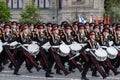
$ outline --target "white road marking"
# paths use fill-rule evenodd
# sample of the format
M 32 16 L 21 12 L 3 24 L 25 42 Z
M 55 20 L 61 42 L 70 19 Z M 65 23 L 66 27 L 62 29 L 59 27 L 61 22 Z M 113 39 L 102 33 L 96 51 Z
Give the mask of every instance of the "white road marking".
M 52 77 L 54 78 L 49 78 L 37 76 L 31 76 L 23 75 L 19 75 L 5 74 L 0 74 L 0 76 L 5 77 L 20 77 L 18 78 L 22 77 L 20 78 L 27 78 L 38 79 L 42 79 L 46 80 L 44 79 L 53 80 L 80 80 L 82 79 L 69 78 L 58 78 Z M 114 76 L 116 77 L 114 77 L 110 76 L 112 77 L 108 77 L 104 80 L 120 80 L 120 77 Z M 3 71 L 0 73 L 12 73 L 14 71 Z M 103 78 L 101 77 L 97 78 L 94 80 L 99 80 Z M 86 75 L 89 77 L 87 78 L 92 78 L 91 75 Z
M 5 77 L 17 77 L 26 78 L 39 79 L 43 79 L 56 80 L 56 79 L 59 80 L 81 80 L 79 79 L 66 78 L 48 78 L 44 77 L 32 76 L 20 75 L 12 75 L 4 74 L 0 74 L 0 76 Z

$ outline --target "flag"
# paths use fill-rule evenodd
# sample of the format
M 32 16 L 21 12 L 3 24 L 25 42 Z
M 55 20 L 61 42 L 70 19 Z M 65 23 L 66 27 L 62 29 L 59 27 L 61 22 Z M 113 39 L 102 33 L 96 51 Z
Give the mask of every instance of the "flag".
M 92 23 L 94 23 L 94 17 L 92 15 Z
M 100 20 L 100 22 L 103 22 L 103 19 L 101 15 Z
M 79 22 L 84 23 L 86 23 L 86 20 L 81 16 L 79 16 Z
M 104 24 L 107 24 L 107 20 L 105 15 L 104 18 Z
M 90 16 L 90 23 L 94 22 L 92 20 L 92 16 Z
M 96 16 L 96 24 L 98 24 L 98 16 Z
M 110 16 L 108 16 L 107 23 L 108 24 L 110 24 Z

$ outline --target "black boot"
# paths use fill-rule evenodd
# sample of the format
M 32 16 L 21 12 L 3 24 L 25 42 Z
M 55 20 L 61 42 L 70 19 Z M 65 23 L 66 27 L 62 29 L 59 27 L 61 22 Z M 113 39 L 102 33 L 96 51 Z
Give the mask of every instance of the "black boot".
M 66 76 L 71 73 L 67 71 L 65 72 L 65 76 Z
M 101 76 L 97 75 L 97 71 L 94 67 L 92 74 L 93 77 L 99 77 Z
M 116 71 L 118 72 L 113 73 L 116 75 L 120 74 L 120 72 Z
M 12 68 L 12 63 L 10 63 L 8 67 L 9 68 L 12 70 L 14 70 L 13 66 Z
M 90 80 L 86 77 L 81 77 L 81 80 Z
M 15 73 L 13 74 L 15 75 L 19 75 L 21 74 Z
M 31 69 L 27 69 L 29 73 L 32 73 Z
M 5 69 L 4 68 L 3 66 L 0 66 L 0 72 Z
M 69 71 L 74 73 L 75 72 L 72 67 L 69 67 Z
M 49 72 L 46 72 L 45 76 L 48 77 L 54 77 L 52 76 L 51 76 Z
M 39 67 L 38 67 L 35 69 L 39 72 L 41 68 Z
M 17 75 L 21 75 L 17 73 L 19 72 L 15 69 L 14 73 L 12 74 Z
M 21 75 L 19 74 L 18 74 L 19 68 L 20 67 L 16 67 L 13 74 L 15 75 Z
M 56 74 L 63 75 L 58 68 L 57 70 L 56 68 Z

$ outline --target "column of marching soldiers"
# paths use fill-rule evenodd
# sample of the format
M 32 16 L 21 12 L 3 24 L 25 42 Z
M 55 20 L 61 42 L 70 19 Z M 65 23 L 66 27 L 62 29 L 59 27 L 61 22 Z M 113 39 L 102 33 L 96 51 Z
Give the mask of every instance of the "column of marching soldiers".
M 71 26 L 68 22 L 64 21 L 61 24 L 61 25 L 49 23 L 39 23 L 35 24 L 31 23 L 18 23 L 14 21 L 12 22 L 2 22 L 0 26 L 0 72 L 4 70 L 4 66 L 9 63 L 8 67 L 12 70 L 14 70 L 13 74 L 16 75 L 20 75 L 18 72 L 23 63 L 24 62 L 25 62 L 25 66 L 27 71 L 31 73 L 32 73 L 32 68 L 34 68 L 38 71 L 40 71 L 40 69 L 44 69 L 46 73 L 45 74 L 46 77 L 53 77 L 52 75 L 56 74 L 51 69 L 55 69 L 57 74 L 62 75 L 64 74 L 66 76 L 71 73 L 75 73 L 75 69 L 77 68 L 79 70 L 81 77 L 82 80 L 89 80 L 86 75 L 88 71 L 91 71 L 93 77 L 99 77 L 100 75 L 104 78 L 103 79 L 111 75 L 110 70 L 114 73 L 115 76 L 119 74 L 120 73 L 117 69 L 119 68 L 120 62 L 120 32 L 120 24 L 116 23 L 112 24 L 107 24 L 101 23 L 97 24 L 93 23 L 87 23 L 83 24 L 78 22 L 74 22 Z M 99 76 L 98 74 L 99 71 Z

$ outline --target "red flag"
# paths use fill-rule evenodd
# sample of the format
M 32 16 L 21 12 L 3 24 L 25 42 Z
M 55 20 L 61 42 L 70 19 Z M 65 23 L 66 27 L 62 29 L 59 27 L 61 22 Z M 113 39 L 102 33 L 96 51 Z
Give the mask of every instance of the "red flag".
M 110 24 L 110 16 L 108 16 L 107 21 L 108 24 Z
M 103 22 L 103 19 L 101 15 L 100 20 L 100 22 Z
M 98 16 L 96 16 L 96 24 L 98 24 Z
M 92 15 L 92 24 L 94 21 L 94 17 Z
M 104 16 L 104 24 L 107 24 L 106 16 Z

